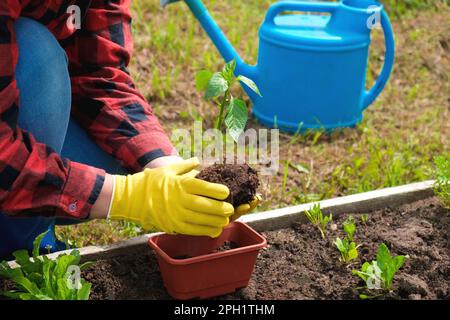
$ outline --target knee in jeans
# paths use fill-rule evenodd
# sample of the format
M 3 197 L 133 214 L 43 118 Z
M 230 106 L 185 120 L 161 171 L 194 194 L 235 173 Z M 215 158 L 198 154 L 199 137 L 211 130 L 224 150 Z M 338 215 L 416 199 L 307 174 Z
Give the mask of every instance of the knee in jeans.
M 15 27 L 18 46 L 19 46 L 19 62 L 18 69 L 22 66 L 27 66 L 23 73 L 42 72 L 50 72 L 62 69 L 63 68 L 67 69 L 67 56 L 64 50 L 50 31 L 45 26 L 34 20 L 22 17 L 16 21 Z
M 20 105 L 18 123 L 20 127 L 32 133 L 38 141 L 46 144 L 59 152 L 63 145 L 71 110 L 71 85 L 66 54 L 52 33 L 43 25 L 33 20 L 25 18 L 21 18 L 15 23 L 16 35 L 19 51 L 19 58 L 15 74 L 20 94 Z

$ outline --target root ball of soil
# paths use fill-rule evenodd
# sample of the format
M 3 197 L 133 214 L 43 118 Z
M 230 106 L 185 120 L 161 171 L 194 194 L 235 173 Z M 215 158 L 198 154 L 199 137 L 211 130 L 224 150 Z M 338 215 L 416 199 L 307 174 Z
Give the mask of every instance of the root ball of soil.
M 240 165 L 236 164 L 215 164 L 201 171 L 197 176 L 199 179 L 213 183 L 219 183 L 227 186 L 230 190 L 230 194 L 226 201 L 230 203 L 235 207 L 250 202 L 254 197 L 259 186 L 259 179 L 256 170 L 245 164 Z

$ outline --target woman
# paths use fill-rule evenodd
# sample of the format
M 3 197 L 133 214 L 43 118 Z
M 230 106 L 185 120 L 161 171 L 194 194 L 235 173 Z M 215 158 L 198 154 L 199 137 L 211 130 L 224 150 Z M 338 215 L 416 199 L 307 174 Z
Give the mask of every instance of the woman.
M 198 164 L 198 159 L 182 160 L 177 154 L 146 101 L 136 88 L 127 70 L 132 50 L 130 5 L 131 0 L 106 1 L 102 0 L 5 0 L 0 3 L 0 258 L 10 258 L 13 251 L 24 248 L 31 249 L 33 240 L 39 234 L 49 229 L 41 248 L 50 247 L 52 251 L 64 249 L 55 238 L 54 223 L 70 223 L 96 219 L 125 219 L 137 222 L 146 228 L 154 227 L 165 232 L 218 237 L 235 212 L 233 207 L 224 201 L 230 192 L 226 186 L 204 182 L 194 178 Z M 68 22 L 71 5 L 79 9 L 81 25 L 78 30 Z M 238 214 L 249 212 L 251 206 L 247 204 L 238 208 Z

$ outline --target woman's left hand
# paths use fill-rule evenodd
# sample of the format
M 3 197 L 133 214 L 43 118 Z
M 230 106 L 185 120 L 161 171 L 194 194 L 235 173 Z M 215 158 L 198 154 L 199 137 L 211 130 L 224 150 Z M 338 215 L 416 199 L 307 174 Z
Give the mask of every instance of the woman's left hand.
M 260 202 L 261 202 L 262 198 L 260 194 L 257 194 L 249 203 L 245 204 L 243 204 L 235 208 L 235 212 L 229 220 L 234 221 L 238 219 L 242 216 L 248 214 L 256 208 Z

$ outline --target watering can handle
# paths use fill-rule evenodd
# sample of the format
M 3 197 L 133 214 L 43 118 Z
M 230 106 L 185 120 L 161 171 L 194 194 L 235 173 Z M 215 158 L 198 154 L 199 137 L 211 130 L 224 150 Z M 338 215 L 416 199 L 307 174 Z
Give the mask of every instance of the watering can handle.
M 381 12 L 381 25 L 383 29 L 385 41 L 385 45 L 386 49 L 385 58 L 383 68 L 380 74 L 373 87 L 369 91 L 365 91 L 363 98 L 362 109 L 365 110 L 378 96 L 384 88 L 388 80 L 392 70 L 394 62 L 395 54 L 395 42 L 392 27 L 389 20 L 388 16 L 384 9 Z
M 283 2 L 278 2 L 272 5 L 269 9 L 266 15 L 265 22 L 273 24 L 276 16 L 283 12 L 288 11 L 318 12 L 331 13 L 335 11 L 338 7 L 340 3 L 332 2 L 314 2 L 292 1 L 281 1 Z

